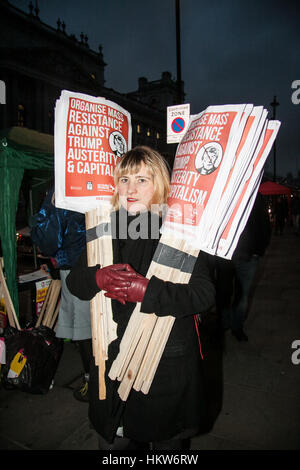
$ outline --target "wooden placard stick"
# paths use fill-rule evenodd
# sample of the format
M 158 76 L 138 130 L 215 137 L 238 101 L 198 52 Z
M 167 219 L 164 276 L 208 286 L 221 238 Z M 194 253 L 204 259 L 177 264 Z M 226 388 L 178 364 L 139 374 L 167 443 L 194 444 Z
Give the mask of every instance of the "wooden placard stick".
M 136 324 L 136 329 L 133 334 L 131 338 L 131 342 L 129 347 L 127 347 L 126 352 L 127 353 L 125 357 L 121 368 L 117 377 L 119 381 L 128 380 L 133 380 L 135 376 L 136 372 L 136 365 L 137 364 L 133 365 L 132 360 L 134 353 L 136 358 L 137 357 L 141 348 L 140 343 L 144 337 L 147 323 L 146 319 L 143 319 L 141 315 L 139 315 L 138 321 Z
M 149 340 L 143 353 L 143 357 L 141 359 L 141 363 L 137 373 L 133 384 L 133 388 L 139 392 L 144 381 L 144 377 L 147 371 L 149 362 L 149 355 L 151 356 L 152 352 L 155 347 L 157 332 L 158 331 L 157 326 L 158 317 L 154 314 L 148 315 L 149 319 L 152 323 L 148 329 L 149 333 Z
M 98 312 L 97 303 L 97 299 L 95 296 L 90 302 L 91 321 L 92 337 L 92 341 L 93 353 L 95 360 L 96 365 L 98 365 L 98 352 L 97 337 L 98 339 L 97 331 L 97 327 L 98 323 L 97 318 L 97 310 Z M 93 240 L 87 243 L 87 260 L 88 266 L 92 266 L 97 264 L 96 253 L 96 240 Z M 97 223 L 95 219 L 95 211 L 90 211 L 85 214 L 86 226 L 87 230 L 95 227 Z
M 103 352 L 103 332 L 102 311 L 102 307 L 100 293 L 98 293 L 92 301 L 91 306 L 92 310 L 91 310 L 94 320 L 94 328 L 93 333 L 94 345 L 94 349 L 95 363 L 98 367 L 102 358 L 104 361 Z
M 92 300 L 90 304 L 91 312 L 92 335 L 93 345 L 93 351 L 95 359 L 95 364 L 99 367 L 99 359 L 100 355 L 99 350 L 100 347 L 98 337 L 99 339 L 99 330 L 100 326 L 99 319 L 100 310 L 99 295 L 97 294 Z M 92 266 L 99 263 L 99 256 L 98 241 L 94 240 L 87 244 L 87 251 L 88 265 Z M 86 223 L 87 228 L 91 228 L 97 226 L 97 215 L 95 210 L 85 214 L 88 219 L 87 225 Z
M 53 280 L 52 280 L 47 290 L 46 296 L 42 306 L 42 308 L 36 323 L 35 326 L 36 327 L 40 326 L 41 323 L 44 316 L 49 299 L 51 295 L 51 293 L 53 286 Z
M 14 327 L 19 330 L 21 329 L 19 323 L 11 298 L 6 282 L 2 268 L 2 259 L 1 257 L 0 266 L 0 281 L 2 288 L 3 295 L 7 313 L 8 314 L 9 322 L 12 327 Z
M 6 303 L 5 301 L 6 313 L 8 318 L 8 322 L 11 327 L 16 328 L 16 326 L 13 314 L 10 307 L 6 305 Z M 5 299 L 5 295 L 3 294 L 4 299 Z
M 98 298 L 93 298 L 90 302 L 91 327 L 92 333 L 92 343 L 93 357 L 94 355 L 96 365 L 98 365 L 98 352 L 99 348 L 98 341 L 99 334 L 98 332 L 99 318 L 98 320 L 99 312 L 99 303 Z
M 44 318 L 43 316 L 42 323 L 43 325 L 47 326 L 49 319 L 51 316 L 55 308 L 57 301 L 58 293 L 58 287 L 57 280 L 53 280 L 51 284 L 52 284 L 52 289 L 51 289 L 47 304 L 45 311 Z
M 9 308 L 5 305 L 7 317 L 8 317 L 8 322 L 10 326 L 15 327 L 15 324 L 13 315 L 10 308 Z M 2 289 L 2 284 L 0 280 L 0 298 L 4 297 L 4 289 Z
M 49 328 L 53 328 L 55 323 L 58 316 L 60 305 L 60 300 L 59 300 L 56 307 L 54 314 L 49 325 Z
M 99 292 L 91 302 L 91 318 L 93 345 L 93 351 L 96 365 L 98 366 L 99 376 L 99 399 L 106 399 L 105 370 L 105 362 L 108 356 L 108 346 L 112 340 L 116 338 L 116 325 L 112 317 L 111 300 L 105 297 L 103 292 Z M 87 242 L 88 266 L 94 266 L 98 264 L 102 267 L 109 265 L 113 263 L 112 254 L 112 242 L 110 229 L 110 207 L 100 206 L 98 208 L 86 214 L 86 226 L 87 230 L 93 229 L 96 233 L 93 239 Z
M 99 300 L 98 320 L 97 331 L 99 378 L 99 398 L 104 400 L 106 396 L 105 375 L 105 362 L 108 357 L 108 346 L 111 342 L 111 338 L 114 337 L 114 332 L 110 331 L 110 326 L 112 326 L 112 317 L 111 300 L 105 297 L 104 292 L 101 291 L 97 296 Z M 103 234 L 97 241 L 98 254 L 97 259 L 101 267 L 102 267 L 112 264 L 112 242 L 110 234 L 106 235 Z M 110 211 L 105 209 L 104 207 L 99 207 L 96 214 L 97 226 L 105 224 L 110 224 Z M 110 317 L 111 322 L 108 321 Z M 116 333 L 116 327 L 115 329 L 115 335 Z
M 51 322 L 51 318 L 55 310 L 60 293 L 61 289 L 61 281 L 59 280 L 54 280 L 53 283 L 53 288 L 51 291 L 51 296 L 47 305 L 45 316 L 42 322 L 43 326 L 49 326 L 50 322 Z
M 93 315 L 94 310 L 92 306 L 92 302 L 95 300 L 93 298 L 90 302 L 90 310 L 91 328 L 91 333 L 92 347 L 92 351 L 94 358 L 95 356 L 95 345 L 96 345 L 95 341 L 95 337 L 96 325 L 95 318 L 94 313 Z
M 158 344 L 156 345 L 150 366 L 144 378 L 143 385 L 141 386 L 141 390 L 144 394 L 148 393 L 152 383 L 156 371 L 162 355 L 164 351 L 166 343 L 170 334 L 172 328 L 175 321 L 174 317 L 169 316 L 163 319 L 159 318 L 157 326 L 158 328 L 160 327 L 161 334 L 159 336 Z M 161 323 L 161 325 L 158 324 Z
M 101 325 L 99 330 L 100 336 L 99 334 L 100 343 L 102 350 L 102 354 L 104 359 L 106 360 L 107 356 L 106 352 L 108 348 L 107 329 L 107 324 L 105 312 L 106 312 L 105 308 L 106 308 L 104 293 L 101 291 L 99 294 L 99 310 L 98 310 L 100 325 Z
M 98 369 L 99 389 L 99 399 L 102 400 L 106 399 L 106 391 L 105 372 L 106 367 L 105 360 L 99 353 L 99 364 Z
M 97 345 L 98 349 L 97 351 L 98 367 L 99 389 L 99 399 L 102 400 L 106 398 L 106 392 L 105 371 L 105 362 L 107 358 L 102 339 L 104 334 L 103 327 L 103 323 L 102 319 L 103 315 L 102 311 L 98 310 L 97 339 Z
M 102 343 L 101 339 L 102 335 L 102 322 L 101 317 L 102 313 L 100 310 L 101 303 L 99 294 L 97 294 L 96 298 L 92 299 L 91 304 L 91 314 L 93 318 L 94 324 L 94 329 L 92 333 L 93 338 L 94 342 L 94 346 L 93 350 L 95 359 L 95 363 L 98 367 L 99 381 L 99 396 L 100 400 L 105 399 L 106 397 L 105 371 L 105 355 L 102 347 Z

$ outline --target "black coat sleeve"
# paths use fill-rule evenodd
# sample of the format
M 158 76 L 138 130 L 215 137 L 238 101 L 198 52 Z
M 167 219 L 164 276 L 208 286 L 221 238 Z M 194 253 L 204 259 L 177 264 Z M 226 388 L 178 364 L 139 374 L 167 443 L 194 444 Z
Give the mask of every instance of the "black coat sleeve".
M 154 276 L 150 280 L 141 307 L 141 311 L 145 313 L 154 313 L 158 316 L 172 315 L 177 318 L 199 313 L 207 310 L 212 307 L 215 301 L 215 289 L 211 277 L 209 266 L 209 255 L 203 252 L 200 252 L 194 267 L 190 280 L 188 284 L 181 284 L 164 281 Z
M 86 250 L 84 250 L 79 259 L 77 263 L 72 269 L 66 279 L 66 283 L 68 288 L 72 294 L 82 300 L 91 300 L 100 290 L 96 282 L 96 272 L 100 267 L 100 265 L 96 265 L 92 267 L 88 267 L 87 262 L 87 257 Z

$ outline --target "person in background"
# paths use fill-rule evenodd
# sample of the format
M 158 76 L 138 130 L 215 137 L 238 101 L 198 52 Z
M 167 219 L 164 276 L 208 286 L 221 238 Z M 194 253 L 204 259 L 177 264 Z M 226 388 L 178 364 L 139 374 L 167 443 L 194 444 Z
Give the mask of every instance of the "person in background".
M 31 237 L 33 241 L 38 247 L 44 256 L 49 256 L 54 266 L 59 272 L 59 276 L 61 280 L 61 296 L 59 313 L 56 331 L 56 336 L 60 338 L 69 339 L 77 342 L 84 370 L 84 377 L 83 384 L 74 390 L 74 397 L 81 401 L 88 401 L 88 385 L 90 364 L 92 357 L 90 310 L 89 302 L 80 300 L 71 294 L 66 284 L 66 278 L 71 269 L 76 263 L 81 253 L 86 247 L 86 241 L 85 218 L 84 214 L 55 207 L 54 194 L 53 189 L 48 192 L 39 212 L 31 218 L 30 224 L 31 228 Z
M 292 218 L 293 228 L 293 232 L 297 235 L 299 235 L 300 233 L 300 199 L 298 195 L 297 194 L 292 198 L 291 207 Z
M 120 160 L 115 170 L 115 194 L 113 198 L 112 229 L 113 265 L 105 267 L 88 267 L 86 252 L 82 254 L 77 264 L 71 271 L 67 279 L 67 284 L 72 294 L 89 301 L 102 289 L 112 301 L 113 317 L 117 324 L 117 339 L 110 344 L 105 369 L 106 399 L 99 401 L 98 369 L 93 363 L 90 376 L 89 395 L 90 399 L 89 414 L 90 420 L 99 435 L 99 448 L 103 450 L 151 448 L 155 450 L 168 450 L 183 449 L 190 437 L 194 436 L 207 427 L 207 410 L 199 342 L 195 326 L 195 314 L 209 310 L 215 299 L 214 286 L 209 274 L 206 254 L 201 252 L 196 261 L 189 283 L 185 284 L 172 283 L 154 276 L 149 279 L 145 277 L 159 241 L 161 219 L 158 208 L 166 203 L 169 192 L 169 173 L 162 155 L 148 147 L 142 146 L 128 151 Z M 119 381 L 109 379 L 108 372 L 119 351 L 119 345 L 137 301 L 141 303 L 141 312 L 162 316 L 173 315 L 175 321 L 148 394 L 132 389 L 126 402 L 121 400 L 118 394 Z
M 283 235 L 284 230 L 286 222 L 288 215 L 288 210 L 286 201 L 284 197 L 278 196 L 275 202 L 274 208 L 275 226 L 275 235 Z
M 217 311 L 221 325 L 224 330 L 231 328 L 232 333 L 238 341 L 248 341 L 248 337 L 244 331 L 244 324 L 246 319 L 249 306 L 249 298 L 260 259 L 264 254 L 269 244 L 271 235 L 271 226 L 266 206 L 262 195 L 258 193 L 248 220 L 239 240 L 231 260 L 216 258 L 216 301 Z

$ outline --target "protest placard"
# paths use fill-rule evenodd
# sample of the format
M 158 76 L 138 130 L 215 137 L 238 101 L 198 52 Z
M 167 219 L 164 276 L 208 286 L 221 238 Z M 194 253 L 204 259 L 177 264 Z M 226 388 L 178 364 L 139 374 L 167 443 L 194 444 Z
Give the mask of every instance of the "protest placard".
M 102 204 L 109 203 L 114 190 L 114 183 L 113 178 L 115 166 L 122 155 L 131 148 L 131 114 L 115 103 L 100 97 L 95 97 L 63 90 L 60 99 L 56 101 L 55 114 L 55 202 L 57 207 L 73 210 L 84 213 Z
M 36 287 L 36 316 L 39 317 L 44 302 L 46 297 L 49 286 L 51 283 L 51 279 L 46 279 L 44 280 L 38 281 L 35 283 Z

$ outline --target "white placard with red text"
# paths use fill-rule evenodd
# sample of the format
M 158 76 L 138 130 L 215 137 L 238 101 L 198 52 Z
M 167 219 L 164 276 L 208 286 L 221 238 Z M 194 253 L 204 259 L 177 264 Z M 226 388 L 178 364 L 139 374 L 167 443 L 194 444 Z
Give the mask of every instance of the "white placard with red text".
M 207 252 L 230 259 L 239 237 L 247 221 L 262 177 L 263 167 L 280 127 L 280 121 L 267 121 L 267 111 L 261 106 L 255 107 L 251 104 L 210 106 L 198 115 L 191 117 L 188 129 L 177 148 L 171 179 L 171 185 L 166 216 L 162 228 L 162 233 L 171 233 L 176 237 L 188 241 L 190 245 Z
M 115 103 L 106 99 L 63 90 L 55 108 L 55 203 L 56 207 L 72 210 L 83 213 L 87 212 L 102 204 L 109 204 L 114 191 L 114 182 L 113 178 L 115 166 L 123 154 L 131 148 L 131 142 L 132 134 L 130 113 Z

